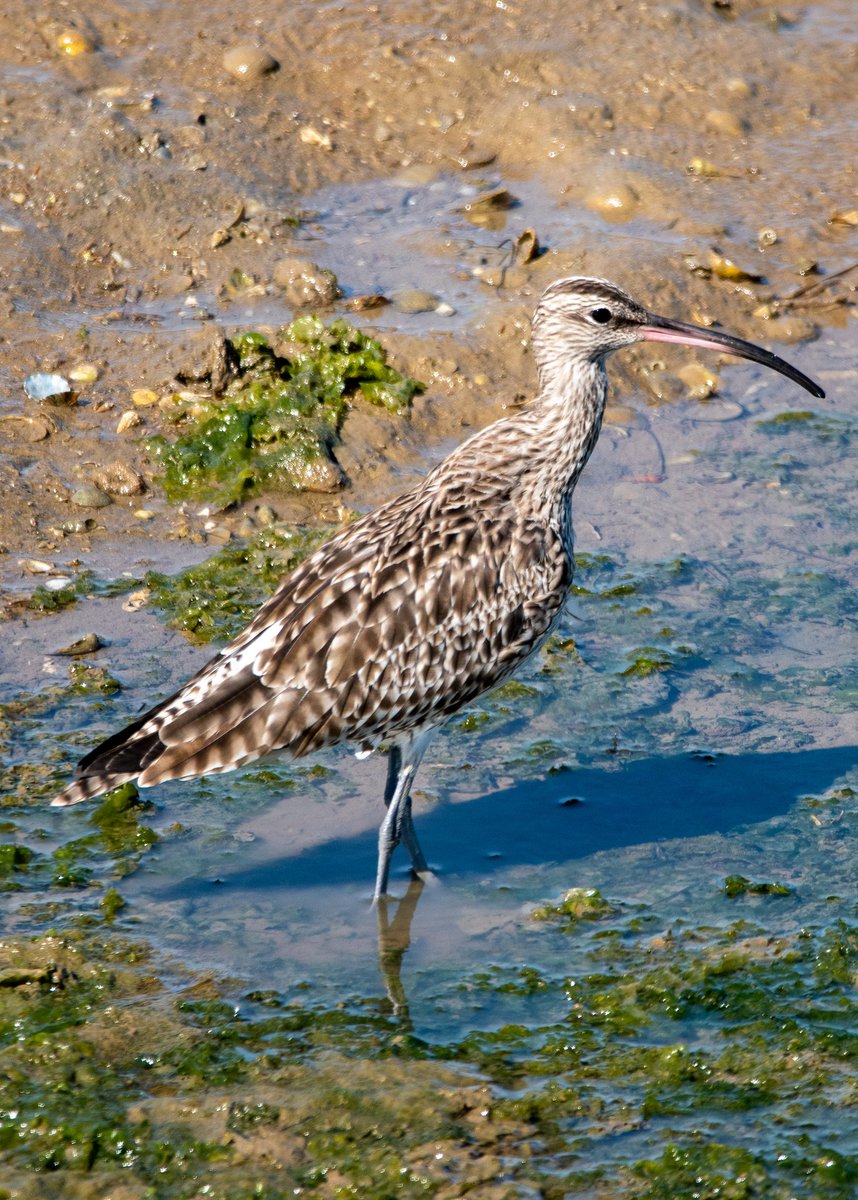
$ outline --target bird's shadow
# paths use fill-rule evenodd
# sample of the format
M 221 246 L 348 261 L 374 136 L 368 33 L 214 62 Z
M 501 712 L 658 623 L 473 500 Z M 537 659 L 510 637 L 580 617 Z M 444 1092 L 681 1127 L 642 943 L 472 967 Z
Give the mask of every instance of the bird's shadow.
M 415 826 L 432 868 L 444 876 L 489 875 L 516 867 L 575 861 L 602 851 L 675 839 L 721 834 L 785 814 L 801 795 L 825 793 L 858 761 L 858 746 L 732 755 L 689 754 L 639 759 L 583 767 L 525 782 L 461 803 L 440 804 L 426 813 L 415 807 Z M 366 883 L 368 894 L 375 873 L 377 842 L 374 830 L 346 838 L 336 837 L 298 853 L 279 852 L 268 838 L 269 857 L 241 870 L 218 872 L 219 894 L 226 889 L 247 890 Z M 197 876 L 167 886 L 161 894 L 164 900 L 198 895 L 211 881 Z M 400 849 L 395 860 L 402 873 L 408 860 Z M 301 803 L 294 795 L 286 803 Z

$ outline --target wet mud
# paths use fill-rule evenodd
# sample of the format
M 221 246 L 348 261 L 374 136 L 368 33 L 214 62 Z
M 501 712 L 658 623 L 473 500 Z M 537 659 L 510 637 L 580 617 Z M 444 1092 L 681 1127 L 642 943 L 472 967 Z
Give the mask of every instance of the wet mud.
M 852 1197 L 858 1184 L 855 870 L 854 470 L 858 224 L 854 154 L 858 49 L 851 0 L 774 7 L 747 0 L 628 5 L 461 3 L 135 5 L 107 0 L 95 6 L 8 4 L 0 16 L 0 621 L 0 1197 L 454 1197 Z M 415 819 L 437 878 L 415 885 L 397 860 L 396 902 L 368 908 L 384 767 L 341 752 L 137 795 L 130 788 L 66 813 L 46 807 L 82 753 L 195 671 L 302 553 L 327 532 L 406 487 L 467 435 L 533 394 L 528 318 L 544 285 L 564 273 L 605 275 L 658 312 L 722 327 L 777 349 L 827 389 L 812 405 L 780 376 L 675 348 L 638 347 L 611 362 L 612 400 L 599 446 L 576 493 L 577 574 L 566 617 L 544 652 L 518 679 L 462 712 L 435 742 L 417 783 Z M 272 445 L 295 416 L 313 454 L 216 482 L 212 464 L 225 445 L 213 413 Z M 24 380 L 56 373 L 70 392 L 42 401 Z M 294 320 L 318 339 L 297 368 Z M 343 387 L 307 401 L 305 380 Z M 356 331 L 346 346 L 320 329 Z

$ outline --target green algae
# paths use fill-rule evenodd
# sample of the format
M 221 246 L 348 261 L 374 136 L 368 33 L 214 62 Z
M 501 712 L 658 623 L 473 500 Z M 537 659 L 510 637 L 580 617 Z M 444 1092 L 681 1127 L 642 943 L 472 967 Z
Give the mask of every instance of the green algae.
M 533 910 L 531 915 L 533 920 L 558 922 L 565 929 L 573 928 L 579 921 L 599 921 L 613 914 L 617 910 L 601 894 L 597 889 L 574 888 L 567 891 L 559 903 L 542 905 Z
M 259 606 L 273 591 L 282 578 L 322 543 L 332 532 L 331 526 L 314 528 L 280 525 L 266 528 L 254 535 L 242 546 L 227 546 L 201 564 L 172 575 L 150 572 L 145 579 L 150 590 L 149 603 L 164 613 L 170 625 L 188 634 L 197 642 L 206 643 L 212 640 L 229 640 L 244 628 Z
M 850 431 L 850 419 L 827 414 L 820 414 L 810 410 L 787 410 L 756 422 L 757 428 L 769 434 L 782 434 L 794 429 L 809 433 L 822 442 L 845 439 Z
M 41 584 L 37 585 L 31 594 L 11 597 L 5 603 L 6 614 L 13 616 L 30 612 L 40 615 L 47 615 L 67 609 L 77 603 L 80 599 L 91 596 L 107 597 L 121 595 L 131 590 L 137 584 L 136 580 L 125 578 L 114 580 L 105 580 L 98 578 L 91 570 L 83 570 L 65 586 L 54 591 Z
M 214 980 L 181 981 L 133 935 L 133 911 L 112 884 L 93 909 L 34 939 L 6 938 L 0 947 L 0 1165 L 10 1179 L 89 1179 L 107 1192 L 118 1177 L 165 1200 L 200 1195 L 284 1197 L 298 1190 L 324 1198 L 465 1195 L 483 1184 L 502 1185 L 510 1196 L 660 1198 L 687 1195 L 846 1200 L 858 1177 L 858 1154 L 826 1127 L 858 1102 L 853 1080 L 858 1053 L 858 927 L 844 918 L 774 936 L 741 920 L 702 928 L 678 919 L 668 926 L 646 905 L 609 899 L 595 889 L 571 888 L 560 902 L 533 910 L 543 937 L 556 940 L 565 970 L 535 963 L 493 964 L 456 982 L 460 995 L 486 999 L 497 1016 L 452 1042 L 418 1037 L 378 999 L 342 994 L 335 1003 L 313 1002 L 299 985 L 288 993 L 256 988 L 238 994 Z M 120 863 L 134 834 L 123 825 L 142 814 L 134 788 L 112 792 L 92 815 L 91 830 L 113 830 L 112 852 Z
M 121 684 L 106 668 L 75 661 L 69 665 L 69 675 L 72 692 L 76 694 L 96 694 L 106 696 L 111 696 L 121 690 Z
M 161 481 L 168 498 L 216 501 L 223 505 L 243 500 L 269 485 L 298 489 L 332 490 L 331 457 L 350 398 L 358 393 L 371 403 L 397 413 L 405 411 L 423 385 L 390 367 L 382 344 L 340 319 L 326 326 L 316 317 L 304 315 L 282 330 L 275 348 L 259 333 L 245 333 L 226 343 L 233 376 L 222 395 L 194 402 L 192 408 L 178 411 L 179 436 L 171 441 L 157 435 L 147 442 L 163 471 Z
M 774 882 L 755 882 L 739 874 L 733 874 L 726 877 L 724 884 L 724 892 L 727 897 L 732 898 L 748 895 L 785 896 L 792 894 L 792 889 L 785 885 Z

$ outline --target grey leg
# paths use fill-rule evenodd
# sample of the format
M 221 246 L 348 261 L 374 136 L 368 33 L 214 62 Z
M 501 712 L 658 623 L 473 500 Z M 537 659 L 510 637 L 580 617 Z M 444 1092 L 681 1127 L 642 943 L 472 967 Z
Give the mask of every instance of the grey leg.
M 409 854 L 413 871 L 418 874 L 427 872 L 429 868 L 421 848 L 413 825 L 412 814 L 412 803 L 409 789 L 402 811 L 399 832 L 399 839 Z M 394 743 L 388 752 L 388 770 L 384 798 L 385 805 L 389 808 L 396 791 L 397 783 L 402 767 L 402 752 L 400 747 Z
M 410 787 L 429 739 L 428 734 L 407 744 L 405 756 L 401 745 L 393 745 L 389 752 L 387 781 L 385 791 L 386 814 L 379 831 L 377 876 L 374 894 L 374 903 L 378 901 L 387 891 L 391 858 L 396 847 L 402 842 L 409 854 L 413 870 L 418 873 L 428 871 L 428 866 L 418 842 L 411 815 Z

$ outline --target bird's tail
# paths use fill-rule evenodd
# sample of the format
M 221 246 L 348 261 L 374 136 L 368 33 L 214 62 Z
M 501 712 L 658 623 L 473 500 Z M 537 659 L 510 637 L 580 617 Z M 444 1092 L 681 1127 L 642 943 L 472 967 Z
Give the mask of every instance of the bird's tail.
M 77 804 L 99 795 L 135 778 L 134 774 L 111 775 L 98 774 L 77 779 L 51 801 L 51 806 L 62 807 Z
M 158 756 L 163 747 L 155 730 L 144 728 L 159 711 L 160 705 L 144 714 L 131 724 L 100 743 L 77 764 L 74 781 L 51 801 L 52 806 L 62 807 L 77 804 L 138 778 L 152 759 Z

